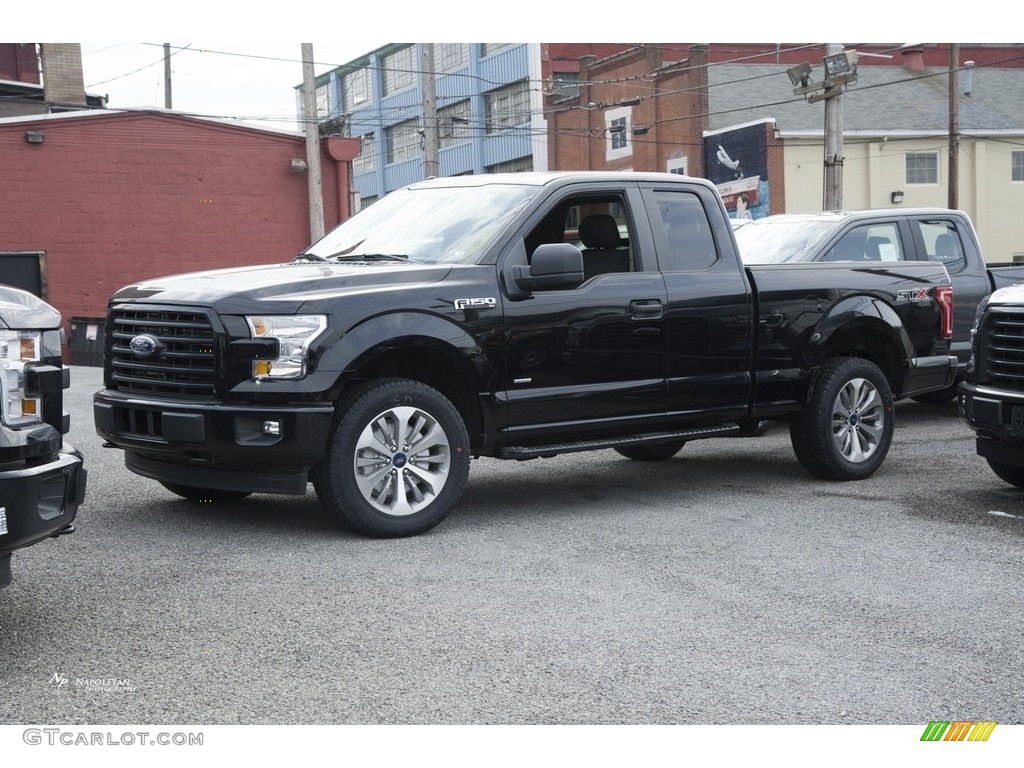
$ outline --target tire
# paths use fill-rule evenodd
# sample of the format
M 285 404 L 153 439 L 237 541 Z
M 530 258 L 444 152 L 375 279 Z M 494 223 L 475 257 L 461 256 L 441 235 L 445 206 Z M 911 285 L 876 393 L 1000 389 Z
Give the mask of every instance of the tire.
M 674 441 L 672 442 L 640 444 L 613 448 L 621 455 L 632 460 L 645 461 L 657 461 L 669 459 L 678 453 L 684 446 L 686 441 Z
M 911 397 L 913 401 L 924 404 L 945 404 L 957 398 L 958 394 L 958 385 L 954 385 L 946 388 L 916 395 Z
M 798 460 L 808 472 L 823 479 L 847 481 L 868 478 L 882 464 L 890 448 L 894 427 L 893 397 L 886 377 L 876 365 L 864 359 L 851 357 L 830 359 L 822 368 L 813 389 L 808 407 L 792 421 L 790 431 L 791 441 Z
M 195 502 L 230 502 L 240 500 L 252 494 L 248 492 L 209 489 L 160 481 L 161 485 L 176 495 Z
M 994 473 L 1001 479 L 1007 483 L 1015 486 L 1019 488 L 1024 488 L 1024 467 L 1008 464 L 991 459 L 987 459 L 988 464 Z
M 426 532 L 443 521 L 460 498 L 468 477 L 470 457 L 468 436 L 461 414 L 440 392 L 419 382 L 401 379 L 382 379 L 361 385 L 338 411 L 323 460 L 314 468 L 312 480 L 326 517 L 353 531 L 380 538 L 412 536 Z M 398 440 L 404 432 L 408 443 Z

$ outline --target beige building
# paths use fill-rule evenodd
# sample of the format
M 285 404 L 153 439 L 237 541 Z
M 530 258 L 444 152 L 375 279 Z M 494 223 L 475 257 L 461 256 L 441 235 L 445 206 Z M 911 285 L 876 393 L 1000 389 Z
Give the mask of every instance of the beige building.
M 949 154 L 950 99 L 948 70 L 918 66 L 906 61 L 903 66 L 860 66 L 856 82 L 849 84 L 841 97 L 843 133 L 843 207 L 848 209 L 948 205 L 950 171 Z M 959 132 L 957 205 L 974 220 L 987 262 L 1024 261 L 1024 229 L 1020 218 L 1024 209 L 1024 81 L 1024 71 L 1016 62 L 1013 69 L 991 65 L 967 67 L 958 72 L 957 109 Z M 822 210 L 824 195 L 824 101 L 812 103 L 794 95 L 786 64 L 725 64 L 709 67 L 710 132 L 757 120 L 769 120 L 782 143 L 784 183 L 772 198 L 772 213 Z M 824 79 L 821 61 L 814 65 L 811 81 Z

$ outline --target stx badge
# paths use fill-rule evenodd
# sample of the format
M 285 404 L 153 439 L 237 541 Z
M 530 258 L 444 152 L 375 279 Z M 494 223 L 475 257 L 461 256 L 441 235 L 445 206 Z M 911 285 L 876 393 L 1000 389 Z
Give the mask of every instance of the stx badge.
M 918 303 L 931 301 L 931 297 L 929 295 L 929 289 L 925 288 L 917 288 L 915 289 L 911 289 L 899 290 L 897 295 L 899 299 Z

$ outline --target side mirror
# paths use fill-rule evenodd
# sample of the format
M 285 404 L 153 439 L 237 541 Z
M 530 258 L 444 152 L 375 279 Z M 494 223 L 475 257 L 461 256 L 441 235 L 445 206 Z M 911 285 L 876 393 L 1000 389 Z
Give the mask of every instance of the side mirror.
M 538 246 L 534 252 L 530 266 L 518 265 L 513 268 L 513 278 L 518 286 L 526 291 L 576 288 L 584 281 L 583 258 L 581 252 L 570 243 L 550 243 Z

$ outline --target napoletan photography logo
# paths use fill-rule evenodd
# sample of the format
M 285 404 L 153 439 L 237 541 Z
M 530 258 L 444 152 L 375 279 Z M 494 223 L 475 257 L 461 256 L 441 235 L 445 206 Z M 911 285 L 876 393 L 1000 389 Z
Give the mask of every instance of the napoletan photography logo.
M 989 720 L 979 721 L 968 721 L 930 721 L 921 737 L 920 741 L 987 741 L 998 722 Z
M 89 693 L 133 693 L 138 689 L 129 678 L 109 677 L 70 677 L 62 672 L 54 672 L 49 681 L 50 686 L 60 689 L 74 689 Z

